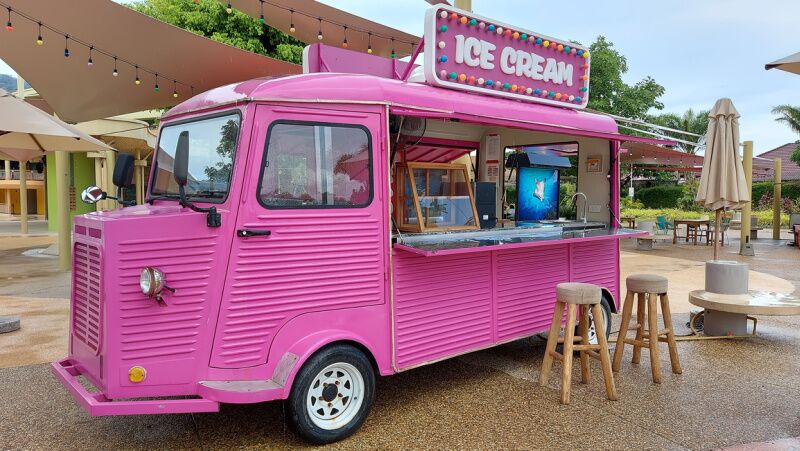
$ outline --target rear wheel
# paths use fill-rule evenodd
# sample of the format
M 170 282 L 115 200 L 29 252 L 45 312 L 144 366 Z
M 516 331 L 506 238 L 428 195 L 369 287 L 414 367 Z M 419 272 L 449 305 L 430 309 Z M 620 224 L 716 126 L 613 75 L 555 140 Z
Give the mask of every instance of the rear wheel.
M 602 323 L 604 326 L 605 335 L 608 340 L 611 332 L 611 316 L 612 314 L 610 306 L 609 299 L 604 295 L 601 300 L 601 310 L 603 318 L 601 318 Z M 597 344 L 597 332 L 594 315 L 591 309 L 589 312 L 589 332 L 588 330 L 590 344 Z M 576 336 L 580 334 L 579 326 L 576 326 L 575 332 Z
M 335 345 L 319 352 L 310 358 L 303 366 L 295 379 L 289 399 L 289 410 L 291 422 L 299 434 L 308 441 L 315 444 L 327 444 L 346 438 L 357 430 L 367 417 L 374 398 L 375 375 L 371 364 L 365 355 L 355 347 L 344 345 Z

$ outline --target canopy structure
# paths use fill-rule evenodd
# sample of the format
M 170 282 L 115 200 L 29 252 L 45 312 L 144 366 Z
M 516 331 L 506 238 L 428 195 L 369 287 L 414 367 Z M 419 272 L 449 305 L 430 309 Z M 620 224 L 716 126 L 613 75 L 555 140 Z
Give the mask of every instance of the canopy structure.
M 794 54 L 765 65 L 765 69 L 767 70 L 775 68 L 796 74 L 800 74 L 800 52 Z
M 293 36 L 306 43 L 322 43 L 336 47 L 342 47 L 346 38 L 348 49 L 366 52 L 370 46 L 374 55 L 390 57 L 393 49 L 397 58 L 412 54 L 415 46 L 421 38 L 393 28 L 379 24 L 313 0 L 240 0 L 231 0 L 232 7 L 256 18 L 263 16 L 266 24 Z M 228 5 L 227 1 L 220 0 L 223 4 Z M 321 31 L 322 39 L 318 39 Z
M 0 57 L 34 88 L 61 119 L 70 122 L 81 122 L 138 111 L 173 106 L 191 95 L 216 87 L 251 78 L 300 73 L 300 66 L 231 47 L 197 35 L 149 17 L 109 0 L 45 0 L 33 2 L 24 0 L 0 0 L 0 9 L 11 8 L 12 31 L 3 31 Z M 136 84 L 137 73 L 141 84 Z M 42 43 L 37 45 L 39 35 Z
M 620 162 L 625 164 L 646 165 L 663 165 L 677 168 L 673 170 L 682 170 L 693 171 L 702 167 L 703 163 L 703 157 L 699 155 L 690 154 L 648 143 L 628 141 L 621 144 Z

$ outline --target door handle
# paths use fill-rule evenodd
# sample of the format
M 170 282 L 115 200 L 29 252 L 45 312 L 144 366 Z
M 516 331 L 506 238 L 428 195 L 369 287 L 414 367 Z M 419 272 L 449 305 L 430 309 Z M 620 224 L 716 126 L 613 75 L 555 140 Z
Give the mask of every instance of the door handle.
M 260 230 L 242 229 L 238 229 L 237 232 L 237 236 L 240 237 L 263 236 L 267 236 L 271 235 L 271 230 Z

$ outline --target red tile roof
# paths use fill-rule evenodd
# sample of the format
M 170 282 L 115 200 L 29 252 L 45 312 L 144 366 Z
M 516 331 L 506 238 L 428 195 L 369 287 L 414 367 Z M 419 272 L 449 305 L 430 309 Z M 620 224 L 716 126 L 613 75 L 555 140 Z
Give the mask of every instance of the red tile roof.
M 781 158 L 782 162 L 782 181 L 793 180 L 800 180 L 800 166 L 790 160 L 790 156 L 797 147 L 800 146 L 800 141 L 788 143 L 759 155 L 757 156 L 761 158 L 766 158 L 771 160 L 775 158 Z M 762 175 L 758 175 L 754 174 L 753 181 L 773 180 L 772 172 Z

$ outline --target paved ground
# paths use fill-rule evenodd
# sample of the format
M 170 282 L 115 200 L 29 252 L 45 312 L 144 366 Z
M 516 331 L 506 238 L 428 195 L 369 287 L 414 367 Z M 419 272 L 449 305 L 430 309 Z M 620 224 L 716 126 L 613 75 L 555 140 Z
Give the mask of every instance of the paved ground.
M 800 436 L 800 351 L 800 318 L 760 318 L 758 338 L 742 341 L 692 341 L 678 344 L 685 374 L 665 376 L 661 386 L 652 385 L 648 365 L 624 364 L 617 378 L 619 402 L 606 402 L 598 366 L 593 366 L 593 382 L 587 386 L 574 385 L 572 406 L 559 406 L 555 373 L 548 388 L 536 384 L 543 350 L 541 343 L 517 342 L 379 380 L 376 404 L 368 421 L 357 435 L 335 447 L 342 448 L 507 448 L 706 449 L 772 440 L 781 448 L 793 446 L 789 438 Z M 155 448 L 200 449 L 245 448 L 253 449 L 298 447 L 303 445 L 285 424 L 281 402 L 250 406 L 224 406 L 219 414 L 142 417 L 89 418 L 54 380 L 46 364 L 18 365 L 51 360 L 65 354 L 69 274 L 56 271 L 56 258 L 20 255 L 27 247 L 42 248 L 54 242 L 54 237 L 14 238 L 12 232 L 0 239 L 0 310 L 23 315 L 23 330 L 0 337 L 0 449 L 138 449 Z M 712 249 L 704 246 L 662 246 L 651 252 L 634 252 L 632 243 L 626 243 L 622 259 L 623 273 L 656 270 L 669 276 L 676 323 L 684 324 L 689 306 L 681 304 L 675 291 L 702 287 L 702 262 L 710 258 Z M 772 241 L 758 240 L 755 258 L 741 258 L 751 264 L 751 287 L 789 292 L 800 287 L 800 251 Z M 727 258 L 737 259 L 738 242 L 725 248 Z
M 761 337 L 745 341 L 699 341 L 678 343 L 684 371 L 682 375 L 665 374 L 662 385 L 652 385 L 648 365 L 630 365 L 630 350 L 616 380 L 620 401 L 606 401 L 598 367 L 593 361 L 591 384 L 573 386 L 572 405 L 559 405 L 555 374 L 547 388 L 536 384 L 543 350 L 542 345 L 518 342 L 378 380 L 376 405 L 361 431 L 333 448 L 350 449 L 451 448 L 604 449 L 705 449 L 800 436 L 800 383 L 798 343 L 800 339 L 800 321 L 767 319 L 760 322 Z M 154 449 L 283 449 L 303 446 L 283 421 L 283 406 L 279 402 L 245 406 L 224 406 L 219 414 L 97 418 L 89 418 L 54 380 L 45 364 L 0 370 L 2 448 L 15 449 Z M 580 379 L 577 370 L 572 380 Z

